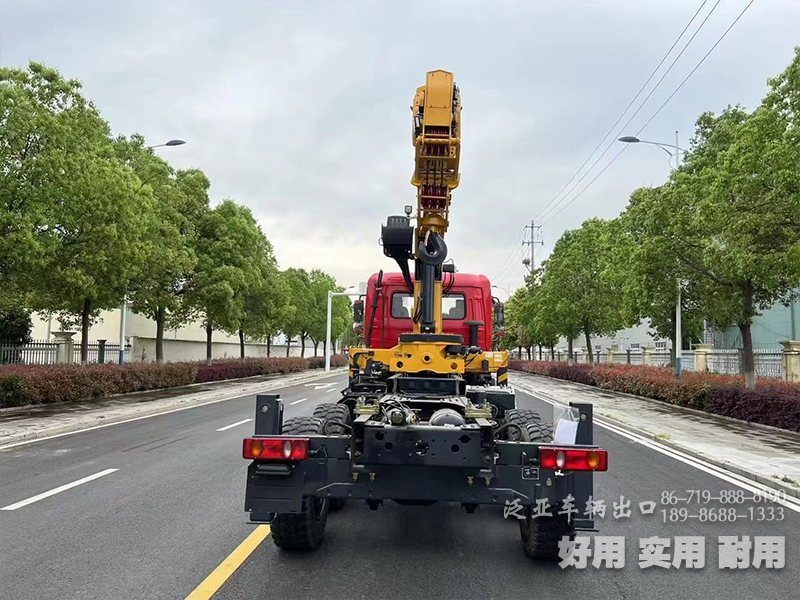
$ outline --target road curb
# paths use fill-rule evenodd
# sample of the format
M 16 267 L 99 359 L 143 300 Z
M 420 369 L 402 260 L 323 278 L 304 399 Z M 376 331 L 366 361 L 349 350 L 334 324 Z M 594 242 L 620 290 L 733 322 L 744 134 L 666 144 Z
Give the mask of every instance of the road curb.
M 595 414 L 593 418 L 597 421 L 602 422 L 646 438 L 659 445 L 667 447 L 703 461 L 722 469 L 777 490 L 782 490 L 789 496 L 800 499 L 800 489 L 786 485 L 779 481 L 745 469 L 727 462 L 718 460 L 674 442 L 661 438 L 650 432 L 620 422 L 614 419 Z M 550 402 L 565 406 L 565 403 L 539 391 L 534 390 L 523 383 L 521 386 L 518 380 L 512 384 L 518 386 L 531 395 L 538 396 Z M 786 432 L 787 430 L 765 426 L 781 432 Z M 603 388 L 583 385 L 596 390 Z M 625 394 L 630 397 L 639 398 L 633 395 Z M 652 402 L 659 402 L 651 399 L 646 399 Z M 700 411 L 692 411 L 706 414 Z
M 107 417 L 99 416 L 95 418 L 101 422 L 89 424 L 85 423 L 78 423 L 28 432 L 3 440 L 0 444 L 0 451 L 24 442 L 31 442 L 38 439 L 47 438 L 98 428 L 138 419 L 157 415 L 235 399 L 247 394 L 255 394 L 293 385 L 300 382 L 318 379 L 347 372 L 347 368 L 339 368 L 326 372 L 298 375 L 283 379 L 279 376 L 268 379 L 263 382 L 266 389 L 262 390 L 254 390 L 250 387 L 235 387 L 222 390 L 215 396 L 208 396 L 191 400 L 178 400 L 182 396 L 175 396 L 177 402 L 156 407 L 144 408 L 135 412 Z M 233 380 L 223 380 L 227 382 L 251 380 L 255 377 L 249 377 Z M 174 390 L 178 388 L 166 388 Z

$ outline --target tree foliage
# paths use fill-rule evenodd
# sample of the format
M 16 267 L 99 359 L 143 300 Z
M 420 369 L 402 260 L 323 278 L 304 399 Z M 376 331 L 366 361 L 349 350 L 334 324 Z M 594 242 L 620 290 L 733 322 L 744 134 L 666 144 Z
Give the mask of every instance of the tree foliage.
M 195 250 L 198 261 L 191 279 L 186 286 L 186 305 L 193 316 L 198 316 L 202 319 L 207 335 L 207 363 L 212 361 L 212 335 L 215 328 L 230 332 L 238 332 L 245 315 L 245 294 L 260 282 L 262 257 L 265 250 L 263 234 L 255 221 L 250 210 L 229 200 L 225 200 L 214 208 L 206 212 L 200 220 Z

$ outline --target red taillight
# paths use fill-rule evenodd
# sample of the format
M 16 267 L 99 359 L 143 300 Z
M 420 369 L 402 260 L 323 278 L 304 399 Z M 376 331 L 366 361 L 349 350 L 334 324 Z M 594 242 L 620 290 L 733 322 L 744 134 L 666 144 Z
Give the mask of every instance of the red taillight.
M 606 471 L 608 462 L 607 451 L 600 449 L 584 449 L 549 447 L 540 447 L 539 454 L 539 463 L 541 468 L 545 469 L 575 471 Z
M 308 456 L 308 438 L 245 438 L 243 441 L 243 458 L 247 459 L 264 460 L 305 460 Z

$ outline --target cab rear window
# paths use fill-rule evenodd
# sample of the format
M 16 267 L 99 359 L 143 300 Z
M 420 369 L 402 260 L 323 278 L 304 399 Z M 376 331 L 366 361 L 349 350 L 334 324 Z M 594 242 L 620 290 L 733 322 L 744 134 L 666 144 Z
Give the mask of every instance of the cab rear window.
M 461 293 L 454 293 L 450 294 L 444 294 L 442 302 L 442 318 L 445 320 L 462 320 L 466 318 L 466 304 L 465 295 Z M 414 303 L 412 295 L 406 292 L 397 292 L 392 294 L 391 307 L 391 314 L 392 318 L 401 319 L 411 318 Z

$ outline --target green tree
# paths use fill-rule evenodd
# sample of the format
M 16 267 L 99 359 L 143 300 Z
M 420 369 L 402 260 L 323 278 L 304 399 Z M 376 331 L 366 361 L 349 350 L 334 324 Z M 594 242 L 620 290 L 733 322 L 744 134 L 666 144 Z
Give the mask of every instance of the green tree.
M 676 345 L 676 306 L 678 294 L 678 283 L 681 282 L 682 328 L 682 346 L 688 341 L 696 341 L 701 338 L 703 327 L 703 317 L 698 295 L 698 285 L 693 275 L 665 245 L 663 223 L 671 218 L 667 206 L 658 196 L 667 192 L 663 188 L 640 188 L 633 193 L 628 206 L 620 220 L 629 239 L 625 253 L 620 255 L 618 265 L 624 272 L 625 291 L 624 298 L 625 306 L 631 321 L 646 319 L 655 332 L 656 337 L 672 340 L 671 354 L 673 363 Z
M 516 290 L 509 298 L 505 305 L 505 334 L 502 339 L 501 344 L 502 348 L 510 350 L 517 347 L 520 358 L 522 358 L 522 348 L 528 349 L 528 357 L 530 360 L 530 337 L 528 334 L 529 322 L 526 322 L 526 308 L 528 291 L 524 286 Z
M 281 329 L 287 339 L 286 356 L 289 356 L 291 339 L 299 336 L 301 340 L 301 356 L 304 356 L 306 338 L 313 309 L 313 293 L 309 273 L 303 269 L 297 268 L 289 268 L 283 273 L 289 292 L 289 307 L 284 313 L 284 318 Z
M 128 140 L 120 136 L 115 142 L 116 155 L 136 173 L 143 185 L 149 187 L 155 199 L 155 207 L 145 229 L 144 263 L 147 267 L 141 270 L 131 283 L 129 295 L 133 311 L 147 316 L 156 322 L 156 361 L 161 364 L 164 360 L 163 344 L 165 325 L 176 327 L 185 322 L 185 311 L 180 310 L 184 295 L 184 285 L 190 278 L 197 262 L 194 250 L 197 239 L 198 222 L 208 207 L 208 191 L 210 183 L 203 173 L 195 170 L 175 172 L 165 161 L 154 155 L 153 151 L 144 147 L 144 138 L 135 134 Z
M 54 203 L 50 239 L 48 245 L 46 276 L 35 285 L 38 308 L 60 312 L 63 322 L 78 321 L 82 329 L 81 363 L 87 363 L 89 330 L 93 319 L 100 310 L 114 308 L 121 304 L 131 281 L 139 271 L 146 256 L 143 233 L 153 210 L 151 190 L 143 187 L 134 173 L 118 161 L 109 145 L 94 153 L 64 154 L 47 158 L 52 176 L 52 193 L 61 200 Z
M 526 278 L 526 288 L 527 292 L 523 309 L 524 318 L 530 338 L 535 345 L 539 347 L 539 358 L 542 358 L 542 348 L 549 348 L 551 359 L 554 359 L 554 347 L 558 343 L 559 333 L 556 327 L 542 310 L 540 297 L 542 285 L 543 268 L 533 270 Z
M 313 269 L 309 275 L 309 283 L 311 288 L 312 298 L 310 305 L 310 311 L 305 331 L 314 346 L 314 356 L 318 356 L 318 344 L 323 341 L 323 353 L 326 333 L 327 317 L 327 298 L 328 292 L 341 292 L 345 289 L 338 286 L 334 277 L 318 269 Z M 331 337 L 332 343 L 342 335 L 348 320 L 348 315 L 351 315 L 349 298 L 343 296 L 332 297 L 331 310 Z
M 258 276 L 244 292 L 243 310 L 238 330 L 241 358 L 245 358 L 245 335 L 254 339 L 268 339 L 268 355 L 270 354 L 270 338 L 277 333 L 288 305 L 289 297 L 288 287 L 278 268 L 271 245 L 263 234 L 258 248 L 257 263 Z
M 789 109 L 800 85 L 796 76 L 800 63 L 799 53 L 784 75 L 771 81 L 771 91 L 760 107 L 751 116 L 737 107 L 727 109 L 719 117 L 706 112 L 698 121 L 692 151 L 687 155 L 685 164 L 673 177 L 665 193 L 660 195 L 657 208 L 671 217 L 651 224 L 651 229 L 664 240 L 668 249 L 694 277 L 703 314 L 716 325 L 736 324 L 741 331 L 746 385 L 753 388 L 755 380 L 751 326 L 753 317 L 776 302 L 789 300 L 800 281 L 800 209 L 800 146 L 797 142 L 796 113 Z
M 588 219 L 580 229 L 565 232 L 557 242 L 552 254 L 545 264 L 541 287 L 537 294 L 538 314 L 542 315 L 539 326 L 551 333 L 556 332 L 567 337 L 569 346 L 568 351 L 572 356 L 572 340 L 582 331 L 591 363 L 593 359 L 591 339 L 592 335 L 612 334 L 629 323 L 628 317 L 622 309 L 620 299 L 623 293 L 624 275 L 617 262 L 620 251 L 617 245 L 621 237 L 621 227 L 617 221 L 604 221 L 600 219 Z
M 185 287 L 186 295 L 185 305 L 191 315 L 201 317 L 206 333 L 206 362 L 211 365 L 213 330 L 219 329 L 229 332 L 237 332 L 245 315 L 245 293 L 260 281 L 259 257 L 263 248 L 263 234 L 255 221 L 250 210 L 230 200 L 226 200 L 204 214 L 199 223 L 195 252 L 197 260 L 195 271 Z
M 331 339 L 332 347 L 331 354 L 336 354 L 336 342 L 346 343 L 344 338 L 351 339 L 349 335 L 353 333 L 353 317 L 351 300 L 346 296 L 337 296 L 332 299 L 332 316 Z M 337 291 L 342 290 L 339 287 Z
M 0 296 L 7 296 L 12 293 L 23 294 L 37 283 L 49 262 L 53 244 L 59 235 L 53 213 L 61 201 L 60 188 L 69 175 L 59 170 L 65 166 L 61 161 L 62 157 L 96 153 L 96 149 L 107 144 L 108 126 L 91 103 L 82 96 L 80 82 L 65 79 L 55 70 L 32 61 L 26 69 L 0 68 L 0 195 Z

